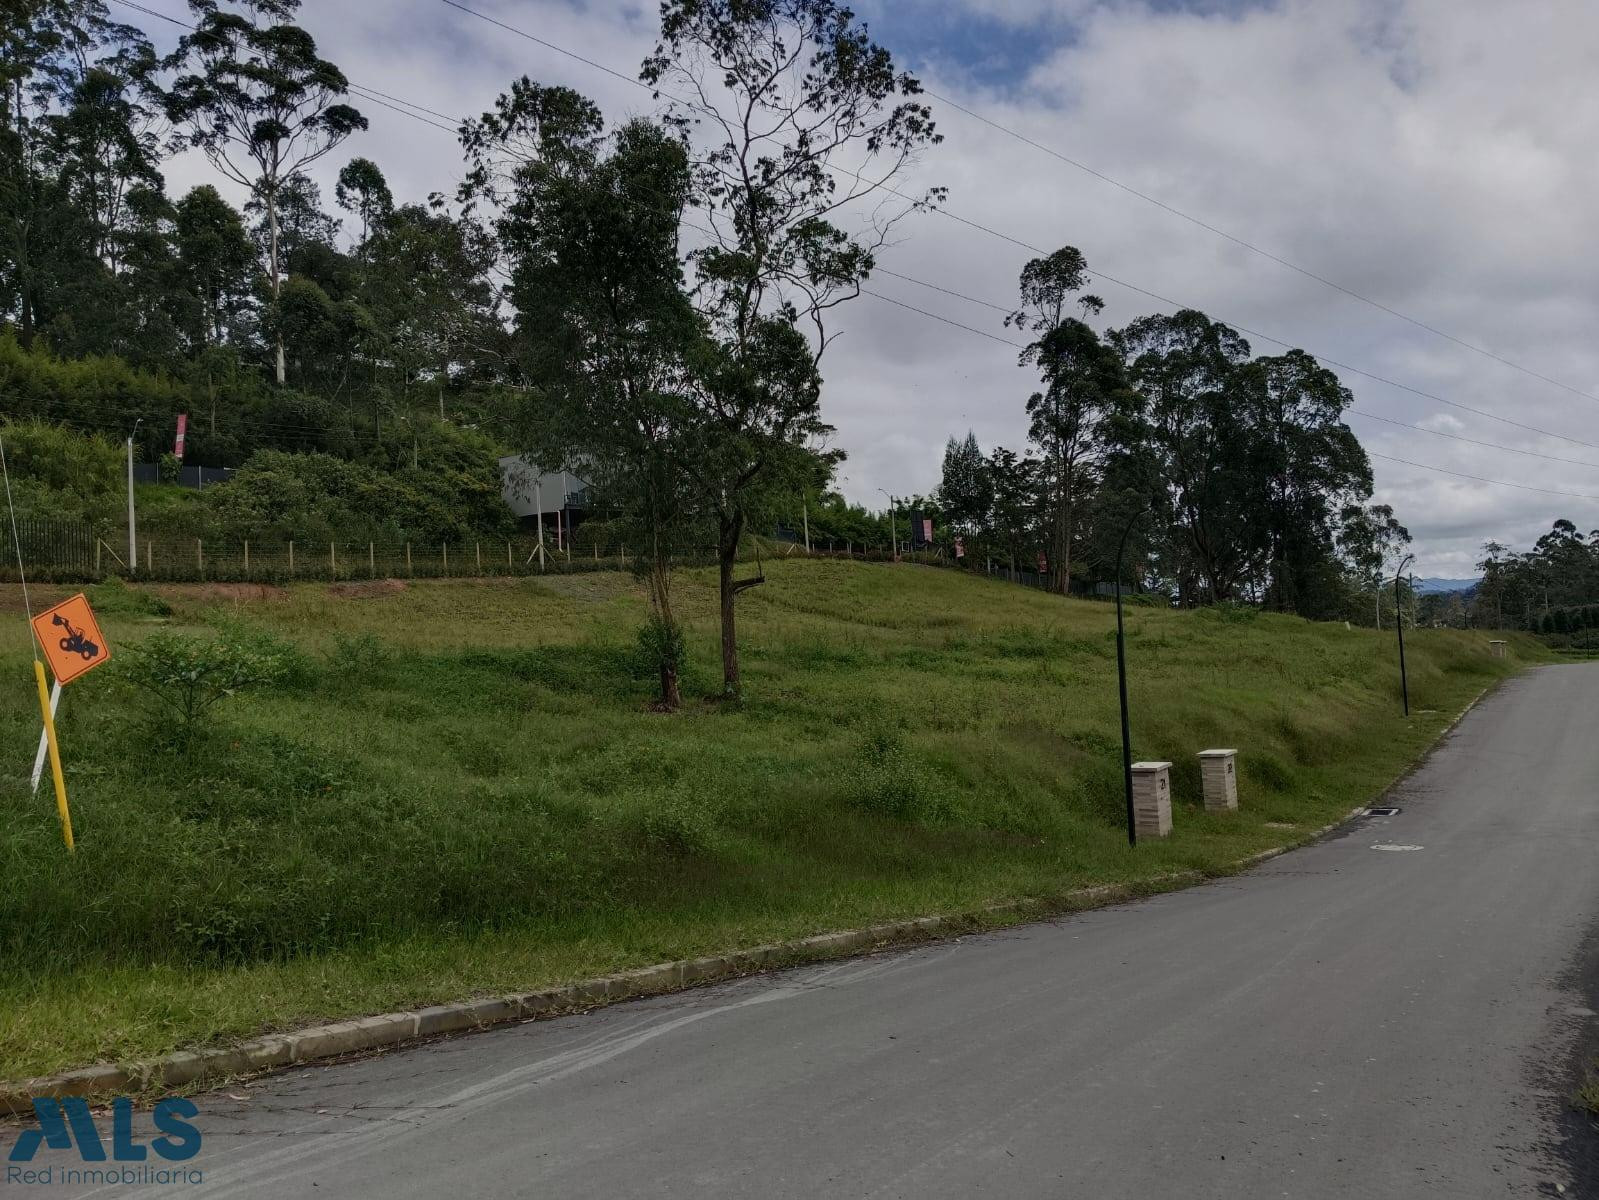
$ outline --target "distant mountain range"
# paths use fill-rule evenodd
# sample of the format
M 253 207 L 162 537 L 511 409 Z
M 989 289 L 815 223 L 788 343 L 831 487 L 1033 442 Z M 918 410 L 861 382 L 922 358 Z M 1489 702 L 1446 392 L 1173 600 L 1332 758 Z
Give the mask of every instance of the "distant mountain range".
M 1474 588 L 1482 581 L 1478 578 L 1464 579 L 1426 578 L 1417 580 L 1415 584 L 1417 593 L 1421 595 L 1469 591 Z

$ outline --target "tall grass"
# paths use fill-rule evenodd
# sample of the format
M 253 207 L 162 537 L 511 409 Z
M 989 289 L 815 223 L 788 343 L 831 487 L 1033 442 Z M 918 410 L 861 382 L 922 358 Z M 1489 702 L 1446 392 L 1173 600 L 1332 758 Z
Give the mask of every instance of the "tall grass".
M 1288 618 L 1136 609 L 1127 614 L 1135 754 L 1175 762 L 1176 835 L 1129 852 L 1122 825 L 1112 610 L 926 567 L 770 563 L 767 584 L 741 597 L 747 700 L 718 704 L 713 577 L 693 573 L 679 587 L 689 644 L 683 713 L 651 711 L 652 675 L 635 650 L 644 607 L 625 576 L 420 583 L 394 595 L 342 599 L 313 584 L 255 603 L 219 603 L 197 588 L 160 588 L 159 604 L 117 596 L 104 622 L 114 650 L 163 625 L 202 637 L 240 622 L 296 645 L 302 666 L 273 691 L 229 700 L 187 754 L 176 754 L 135 693 L 100 671 L 69 687 L 60 722 L 79 851 L 65 855 L 49 798 L 29 794 L 24 776 L 39 731 L 20 613 L 0 627 L 0 736 L 10 768 L 0 784 L 0 1077 L 14 1078 L 105 1056 L 130 1056 L 277 1025 L 519 986 L 819 929 L 1194 869 L 1208 872 L 1330 820 L 1389 783 L 1466 700 L 1516 664 L 1490 659 L 1485 635 L 1424 631 L 1407 637 L 1413 720 L 1402 720 L 1390 637 Z M 1197 750 L 1219 745 L 1240 747 L 1242 812 L 1215 816 L 1198 808 Z

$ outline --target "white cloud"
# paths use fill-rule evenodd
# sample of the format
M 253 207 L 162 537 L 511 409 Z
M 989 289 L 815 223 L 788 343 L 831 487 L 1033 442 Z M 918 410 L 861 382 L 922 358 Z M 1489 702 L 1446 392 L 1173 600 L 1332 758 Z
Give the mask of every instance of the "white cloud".
M 976 85 L 957 65 L 961 47 L 923 78 L 930 87 L 1136 187 L 1422 321 L 1599 396 L 1599 312 L 1591 208 L 1599 187 L 1599 105 L 1589 103 L 1599 9 L 1587 0 L 1537 0 L 1508 10 L 1501 0 L 1292 0 L 1230 12 L 1158 11 L 1146 3 L 966 0 L 970 10 L 1059 41 L 1056 50 L 1000 87 Z M 1276 265 L 959 115 L 940 112 L 946 143 L 929 153 L 913 182 L 948 184 L 951 210 L 1048 250 L 1069 241 L 1101 269 L 1227 320 L 1476 407 L 1599 444 L 1594 403 L 1478 355 Z M 841 318 L 848 332 L 828 355 L 824 410 L 848 453 L 846 492 L 863 503 L 936 486 L 943 440 L 972 427 L 985 447 L 1023 442 L 1029 380 L 1011 349 L 863 297 Z M 307 4 L 302 20 L 352 79 L 448 113 L 477 112 L 521 73 L 584 90 L 615 120 L 650 108 L 642 90 L 429 0 Z M 1378 491 L 1415 533 L 1423 574 L 1466 575 L 1483 539 L 1526 545 L 1562 514 L 1585 529 L 1599 523 L 1599 504 L 1503 489 L 1378 461 Z M 917 217 L 885 266 L 1005 304 L 1028 252 L 937 216 Z M 630 76 L 656 34 L 653 6 L 480 0 L 485 10 Z M 1599 470 L 1529 459 L 1357 418 L 1355 428 L 1372 451 L 1477 475 L 1599 496 Z M 373 130 L 347 147 L 380 163 L 399 193 L 414 199 L 453 185 L 460 163 L 450 136 L 366 104 Z M 1405 422 L 1598 463 L 1599 454 L 1434 404 L 1351 375 L 1358 405 Z M 1000 334 L 999 314 L 884 277 L 874 289 Z M 1107 322 L 1122 323 L 1156 305 L 1103 282 Z M 204 163 L 173 164 L 174 184 L 209 176 Z M 328 180 L 348 154 L 322 165 Z M 149 2 L 180 16 L 175 0 Z

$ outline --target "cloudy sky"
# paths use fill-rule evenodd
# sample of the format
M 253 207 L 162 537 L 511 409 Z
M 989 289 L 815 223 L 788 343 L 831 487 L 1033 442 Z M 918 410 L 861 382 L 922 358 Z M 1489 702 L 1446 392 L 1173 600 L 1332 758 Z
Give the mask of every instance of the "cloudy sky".
M 948 211 L 1034 247 L 1078 246 L 1088 257 L 1110 326 L 1167 306 L 1122 285 L 1130 284 L 1396 384 L 1340 370 L 1357 401 L 1351 424 L 1372 454 L 1590 499 L 1496 486 L 1378 458 L 1377 491 L 1415 534 L 1420 574 L 1463 577 L 1489 537 L 1524 547 L 1560 515 L 1587 529 L 1599 526 L 1599 152 L 1599 5 L 1587 0 L 858 0 L 876 36 L 934 92 L 1170 206 L 1394 311 L 1384 312 L 935 102 L 944 141 L 920 162 L 905 186 L 947 185 Z M 863 504 L 936 487 L 944 439 L 973 429 L 984 448 L 1023 445 L 1029 381 L 1011 347 L 865 296 L 840 319 L 845 334 L 827 356 L 824 410 L 848 455 L 842 489 Z M 447 114 L 477 113 L 520 74 L 587 92 L 614 121 L 651 111 L 646 91 L 435 0 L 305 0 L 302 22 L 354 82 Z M 654 4 L 582 0 L 462 0 L 475 9 L 632 78 L 657 29 Z M 1011 303 L 1027 249 L 942 216 L 916 216 L 881 265 L 1000 306 Z M 375 158 L 404 199 L 451 187 L 461 169 L 451 136 L 372 102 L 358 101 L 372 127 L 321 166 L 325 184 L 351 154 Z M 1000 312 L 884 275 L 874 291 L 1005 338 Z M 176 187 L 210 175 L 203 161 L 172 164 Z M 174 29 L 124 8 L 121 15 L 169 43 Z M 181 0 L 140 0 L 150 8 L 182 18 Z M 1257 354 L 1281 352 L 1266 336 L 1250 337 Z

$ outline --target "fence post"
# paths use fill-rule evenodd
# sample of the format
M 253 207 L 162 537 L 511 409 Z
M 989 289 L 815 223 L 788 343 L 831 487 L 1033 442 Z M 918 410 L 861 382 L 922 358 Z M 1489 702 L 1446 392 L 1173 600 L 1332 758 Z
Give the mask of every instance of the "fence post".
M 95 543 L 95 574 L 98 579 L 101 573 L 101 553 L 102 545 L 101 540 L 97 537 Z
M 249 543 L 246 538 L 243 543 L 243 565 L 245 577 L 248 577 L 250 568 L 249 563 Z
M 369 541 L 369 576 L 375 579 L 375 551 L 373 542 Z
M 477 571 L 481 576 L 482 570 L 481 542 L 475 542 L 476 565 Z
M 508 573 L 514 572 L 514 566 L 512 556 L 512 549 L 511 542 L 507 541 L 506 545 L 507 551 L 507 559 Z
M 203 580 L 203 544 L 202 539 L 198 538 L 196 540 L 197 564 L 197 570 L 199 575 Z
M 447 576 L 448 574 L 448 549 L 447 542 L 442 545 L 442 573 Z
M 409 542 L 405 542 L 405 549 L 406 565 L 408 575 L 414 574 L 412 565 L 411 546 Z
M 294 543 L 292 539 L 288 542 L 288 551 L 289 573 L 291 579 L 293 578 L 295 569 L 294 556 Z
M 337 581 L 337 572 L 335 546 L 334 542 L 330 540 L 330 573 L 332 580 Z

